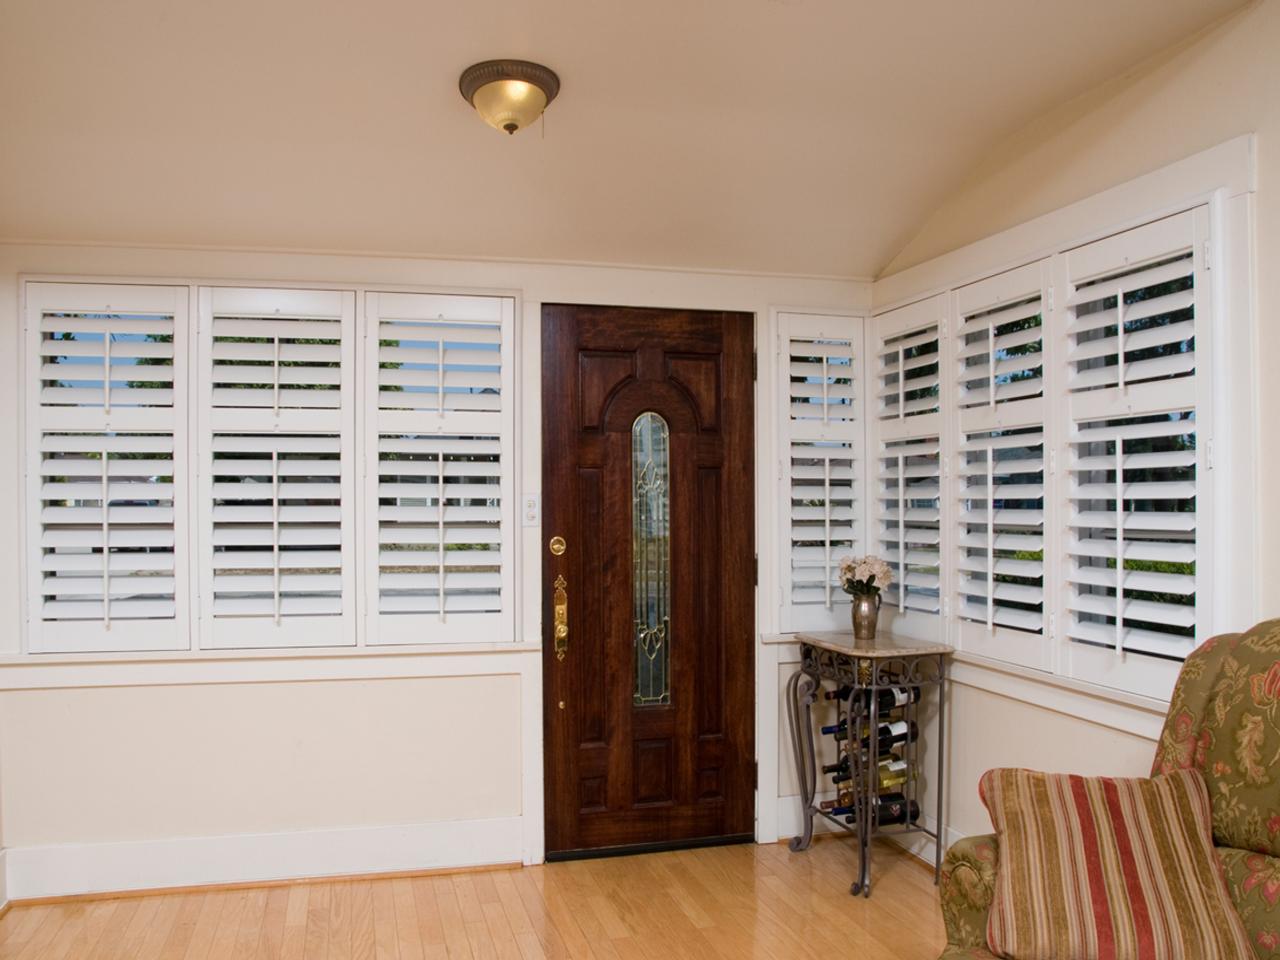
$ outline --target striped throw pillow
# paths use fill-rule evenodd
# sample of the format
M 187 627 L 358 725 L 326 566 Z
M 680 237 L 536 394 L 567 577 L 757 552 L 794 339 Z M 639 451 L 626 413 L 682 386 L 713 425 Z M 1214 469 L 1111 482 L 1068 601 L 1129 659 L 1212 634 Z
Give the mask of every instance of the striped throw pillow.
M 1253 960 L 1242 922 L 1232 907 L 1212 846 L 1210 810 L 1206 787 L 1198 770 L 1183 770 L 1150 779 L 1090 778 L 999 768 L 983 775 L 979 789 L 999 838 L 1000 855 L 987 933 L 990 950 L 998 956 L 1018 960 Z

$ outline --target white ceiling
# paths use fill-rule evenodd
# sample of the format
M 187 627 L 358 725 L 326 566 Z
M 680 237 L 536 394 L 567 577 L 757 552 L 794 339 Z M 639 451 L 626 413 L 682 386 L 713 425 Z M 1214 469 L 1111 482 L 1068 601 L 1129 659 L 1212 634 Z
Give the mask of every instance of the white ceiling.
M 858 277 L 875 276 L 979 158 L 1043 109 L 1083 92 L 1241 5 L 1230 0 L 542 0 L 0 0 L 0 238 L 355 251 L 639 264 Z M 457 76 L 473 61 L 506 56 L 540 60 L 560 73 L 563 88 L 544 125 L 509 138 L 484 125 L 457 94 Z

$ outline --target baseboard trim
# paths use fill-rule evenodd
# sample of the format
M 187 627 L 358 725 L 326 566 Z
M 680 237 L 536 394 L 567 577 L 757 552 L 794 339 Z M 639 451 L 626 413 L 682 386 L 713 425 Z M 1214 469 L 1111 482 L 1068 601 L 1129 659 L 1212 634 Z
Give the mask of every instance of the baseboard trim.
M 417 875 L 471 868 L 506 868 L 522 862 L 522 823 L 519 817 L 263 834 L 48 846 L 12 847 L 3 850 L 7 899 L 15 904 L 79 897 L 134 896 L 192 888 L 260 886 L 338 878 Z
M 432 869 L 301 877 L 264 881 L 251 881 L 105 891 L 30 898 L 6 902 L 0 909 L 0 919 L 11 907 L 41 906 L 110 899 L 131 899 L 154 896 L 167 896 L 200 893 L 222 892 L 332 883 L 388 880 L 511 871 L 523 869 L 523 864 L 518 861 L 485 865 L 436 868 Z

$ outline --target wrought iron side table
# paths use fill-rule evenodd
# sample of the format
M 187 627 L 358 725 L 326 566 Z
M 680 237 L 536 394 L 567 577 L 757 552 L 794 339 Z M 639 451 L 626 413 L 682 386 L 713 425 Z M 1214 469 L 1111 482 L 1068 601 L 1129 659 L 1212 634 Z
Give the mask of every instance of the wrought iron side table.
M 953 649 L 943 644 L 917 641 L 881 633 L 872 641 L 855 641 L 851 632 L 798 633 L 802 663 L 787 684 L 788 717 L 801 793 L 803 832 L 789 842 L 791 851 L 804 851 L 812 841 L 814 816 L 821 816 L 856 835 L 859 863 L 851 894 L 869 896 L 871 888 L 870 841 L 878 835 L 922 833 L 935 841 L 935 884 L 940 874 L 944 828 L 945 741 L 947 661 Z M 904 826 L 887 831 L 879 821 L 877 779 L 880 755 L 879 730 L 879 692 L 900 687 L 920 689 L 936 687 L 938 704 L 935 825 L 933 831 L 911 818 L 912 804 L 919 808 L 920 789 L 919 742 L 908 737 L 906 745 L 907 779 L 903 789 L 906 811 Z M 816 804 L 818 764 L 811 712 L 824 679 L 851 689 L 850 695 L 837 704 L 849 738 L 849 770 L 854 800 L 850 821 L 830 814 Z M 919 703 L 913 700 L 902 707 L 908 727 L 916 723 Z M 868 732 L 866 748 L 860 750 L 858 740 L 864 727 Z

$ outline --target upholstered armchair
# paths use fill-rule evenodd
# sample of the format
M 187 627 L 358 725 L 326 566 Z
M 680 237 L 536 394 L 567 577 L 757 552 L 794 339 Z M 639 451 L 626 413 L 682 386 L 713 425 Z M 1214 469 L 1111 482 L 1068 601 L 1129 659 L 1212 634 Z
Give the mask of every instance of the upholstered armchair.
M 1208 786 L 1212 805 L 1214 841 L 1234 906 L 1241 915 L 1258 958 L 1280 957 L 1280 620 L 1266 621 L 1241 634 L 1228 634 L 1210 639 L 1189 657 L 1181 672 L 1157 748 L 1152 774 L 1188 767 L 1199 768 Z M 993 957 L 986 949 L 986 929 L 999 855 L 995 836 L 962 839 L 947 852 L 942 869 L 940 895 L 949 944 L 939 960 Z

